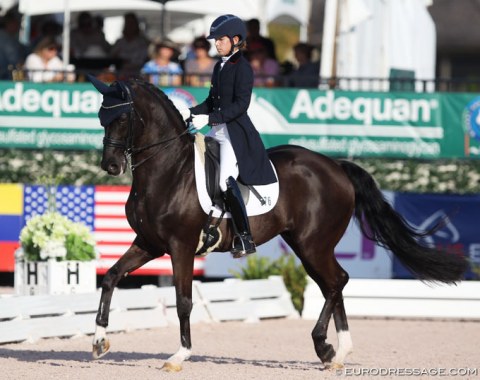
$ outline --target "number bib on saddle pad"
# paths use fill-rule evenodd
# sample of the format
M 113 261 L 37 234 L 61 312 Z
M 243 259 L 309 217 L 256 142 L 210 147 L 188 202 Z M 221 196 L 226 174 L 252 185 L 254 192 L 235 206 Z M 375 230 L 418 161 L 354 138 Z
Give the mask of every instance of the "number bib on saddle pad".
M 200 204 L 204 212 L 208 214 L 213 207 L 213 217 L 220 217 L 222 210 L 216 206 L 212 206 L 212 202 L 207 191 L 206 182 L 204 162 L 202 158 L 204 155 L 205 147 L 203 141 L 204 136 L 198 133 L 195 135 L 195 174 L 197 191 Z M 263 214 L 271 210 L 277 202 L 279 194 L 279 186 L 278 177 L 274 166 L 271 164 L 277 178 L 277 182 L 267 185 L 253 186 L 265 202 L 262 204 L 260 200 L 255 195 L 250 192 L 248 199 L 245 204 L 248 216 L 254 216 Z M 224 217 L 230 218 L 232 216 L 227 212 Z

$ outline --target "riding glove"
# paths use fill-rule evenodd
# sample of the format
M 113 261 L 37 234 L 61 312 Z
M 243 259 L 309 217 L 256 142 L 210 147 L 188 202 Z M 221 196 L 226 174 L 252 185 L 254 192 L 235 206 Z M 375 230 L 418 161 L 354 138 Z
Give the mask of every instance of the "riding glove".
M 188 121 L 186 120 L 189 119 L 191 115 L 191 113 L 190 109 L 187 108 L 179 110 L 180 113 L 184 121 Z
M 202 115 L 193 115 L 192 124 L 196 127 L 194 128 L 200 129 L 207 125 L 209 120 L 209 116 L 205 114 L 200 114 Z

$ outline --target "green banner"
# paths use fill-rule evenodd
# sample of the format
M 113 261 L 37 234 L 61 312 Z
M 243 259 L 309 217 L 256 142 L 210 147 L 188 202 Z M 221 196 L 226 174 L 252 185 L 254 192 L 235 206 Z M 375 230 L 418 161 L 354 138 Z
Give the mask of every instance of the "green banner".
M 418 158 L 433 159 L 437 158 L 480 157 L 480 95 L 462 93 L 364 92 L 328 91 L 297 89 L 269 89 L 257 88 L 254 92 L 248 113 L 260 133 L 267 147 L 285 144 L 301 145 L 318 152 L 333 156 Z M 0 148 L 100 149 L 102 145 L 103 130 L 96 116 L 103 97 L 89 84 L 39 84 L 23 82 L 0 82 Z M 183 87 L 163 89 L 178 108 L 195 105 L 206 97 L 208 89 Z

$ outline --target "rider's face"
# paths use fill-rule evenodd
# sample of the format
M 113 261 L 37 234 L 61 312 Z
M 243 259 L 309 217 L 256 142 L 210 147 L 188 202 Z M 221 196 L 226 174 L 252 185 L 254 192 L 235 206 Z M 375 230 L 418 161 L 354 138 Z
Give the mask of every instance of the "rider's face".
M 228 36 L 224 36 L 217 39 L 215 39 L 215 46 L 220 56 L 226 56 L 230 53 L 232 45 L 229 37 Z

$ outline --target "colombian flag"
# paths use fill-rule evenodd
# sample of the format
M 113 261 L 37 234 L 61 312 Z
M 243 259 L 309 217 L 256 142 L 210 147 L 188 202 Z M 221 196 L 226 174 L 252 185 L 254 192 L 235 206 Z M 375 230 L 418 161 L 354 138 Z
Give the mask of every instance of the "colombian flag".
M 14 252 L 19 246 L 19 235 L 23 225 L 23 184 L 0 184 L 0 265 L 0 271 L 13 272 L 14 270 Z

